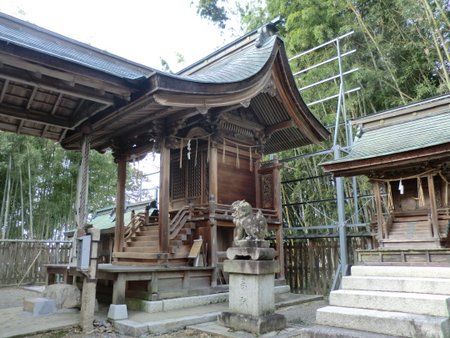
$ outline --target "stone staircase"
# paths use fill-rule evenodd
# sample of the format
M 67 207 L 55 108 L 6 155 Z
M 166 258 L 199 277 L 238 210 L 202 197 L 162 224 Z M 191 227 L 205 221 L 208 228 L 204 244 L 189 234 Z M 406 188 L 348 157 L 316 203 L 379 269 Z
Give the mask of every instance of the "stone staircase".
M 316 322 L 320 325 L 363 331 L 393 336 L 408 337 L 450 337 L 450 267 L 378 266 L 352 266 L 352 276 L 345 276 L 342 281 L 342 289 L 330 293 L 330 306 L 319 309 L 316 314 Z

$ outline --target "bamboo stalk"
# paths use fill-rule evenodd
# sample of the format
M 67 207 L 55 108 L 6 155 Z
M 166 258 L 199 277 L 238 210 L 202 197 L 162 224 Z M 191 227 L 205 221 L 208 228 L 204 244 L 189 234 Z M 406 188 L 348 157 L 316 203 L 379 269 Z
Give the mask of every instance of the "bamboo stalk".
M 347 1 L 348 4 L 350 8 L 354 13 L 356 17 L 359 24 L 364 31 L 372 42 L 373 44 L 380 56 L 382 56 L 386 67 L 395 85 L 395 87 L 400 95 L 401 98 L 404 104 L 406 104 L 406 101 L 404 97 L 403 98 L 403 93 L 400 89 L 400 87 L 396 78 L 393 71 L 392 71 L 391 67 L 384 56 L 378 43 L 370 32 L 367 26 L 364 22 L 359 12 L 356 8 L 351 1 Z

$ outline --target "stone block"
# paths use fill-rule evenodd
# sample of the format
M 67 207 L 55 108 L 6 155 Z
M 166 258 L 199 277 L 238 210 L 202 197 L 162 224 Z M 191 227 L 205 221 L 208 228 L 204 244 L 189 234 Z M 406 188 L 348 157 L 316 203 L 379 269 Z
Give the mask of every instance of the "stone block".
M 267 315 L 274 312 L 275 308 L 274 283 L 274 274 L 255 275 L 239 274 L 233 273 L 229 275 L 229 311 L 241 314 L 245 314 L 254 316 Z
M 120 320 L 127 319 L 128 317 L 127 306 L 124 304 L 111 304 L 108 313 L 107 318 L 111 320 Z
M 398 312 L 372 310 L 356 308 L 328 306 L 318 310 L 316 314 L 316 322 L 321 325 L 333 326 L 342 328 L 365 331 L 393 336 L 410 337 L 423 337 L 432 338 L 430 337 L 442 338 L 450 336 L 450 319 L 447 317 L 441 317 L 421 315 Z
M 47 298 L 38 297 L 36 298 L 28 298 L 24 300 L 24 303 L 23 307 L 24 311 L 32 312 L 33 316 L 37 316 L 55 313 L 57 310 L 55 302 L 55 301 L 56 300 Z
M 81 306 L 81 293 L 77 286 L 69 284 L 53 284 L 47 286 L 44 291 L 43 296 L 47 298 L 50 298 L 55 300 L 56 307 L 59 309 L 65 309 L 79 307 Z
M 352 276 L 371 276 L 394 277 L 403 277 L 436 278 L 446 278 L 450 279 L 450 267 L 409 266 L 370 266 L 356 265 L 351 267 L 351 272 Z
M 226 252 L 228 260 L 239 259 L 264 260 L 273 260 L 276 255 L 276 251 L 272 248 L 248 247 L 229 247 Z
M 342 281 L 342 289 L 381 291 L 406 292 L 436 294 L 450 294 L 450 279 L 440 278 L 413 278 L 391 277 L 363 276 L 345 276 Z
M 448 317 L 450 315 L 449 311 L 450 305 L 450 297 L 447 295 L 436 295 L 413 293 L 390 292 L 376 291 L 352 290 L 338 290 L 330 292 L 330 305 L 351 307 L 356 308 L 381 310 L 386 311 L 408 311 L 409 313 Z
M 277 261 L 263 261 L 241 260 L 224 260 L 224 271 L 230 273 L 247 274 L 251 275 L 274 274 L 279 272 L 279 267 Z
M 202 306 L 210 304 L 221 303 L 228 301 L 228 294 L 223 293 L 221 294 L 204 295 L 192 297 L 185 297 L 173 299 L 167 299 L 163 300 L 163 310 L 168 311 L 199 306 Z
M 276 331 L 280 331 L 286 327 L 286 318 L 282 315 L 276 313 L 264 316 L 256 316 L 226 312 L 222 312 L 218 317 L 218 323 L 226 327 L 230 328 L 234 330 L 250 332 L 256 335 L 261 335 L 269 332 Z

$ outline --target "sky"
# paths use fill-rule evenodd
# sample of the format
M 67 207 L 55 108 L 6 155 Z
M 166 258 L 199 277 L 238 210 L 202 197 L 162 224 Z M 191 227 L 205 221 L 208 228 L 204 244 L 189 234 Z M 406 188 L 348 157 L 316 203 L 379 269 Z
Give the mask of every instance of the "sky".
M 233 39 L 230 32 L 222 30 L 197 15 L 195 5 L 192 0 L 40 0 L 0 0 L 0 11 L 101 49 L 128 59 L 154 68 L 161 69 L 160 57 L 167 61 L 172 71 L 176 71 L 200 59 Z M 185 64 L 180 64 L 177 54 L 182 55 L 185 60 Z

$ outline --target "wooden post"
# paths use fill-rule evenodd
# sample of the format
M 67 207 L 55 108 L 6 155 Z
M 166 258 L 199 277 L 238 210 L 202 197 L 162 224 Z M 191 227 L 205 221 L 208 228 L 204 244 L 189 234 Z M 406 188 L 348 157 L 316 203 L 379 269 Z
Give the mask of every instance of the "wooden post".
M 96 287 L 97 244 L 95 244 L 90 254 L 95 256 L 95 257 L 91 257 L 90 263 L 96 266 L 90 267 L 89 271 L 84 277 L 83 281 L 81 305 L 80 318 L 80 325 L 84 333 L 89 332 L 93 330 L 93 326 L 95 305 Z M 80 176 L 78 194 L 78 223 L 77 232 L 80 236 L 84 234 L 87 221 L 88 209 L 87 210 L 88 198 L 88 180 L 89 164 L 90 142 L 90 136 L 86 134 L 83 134 L 81 149 L 82 160 L 79 172 Z
M 432 224 L 433 236 L 435 239 L 439 239 L 439 233 L 438 216 L 437 211 L 436 196 L 434 184 L 434 177 L 433 175 L 429 175 L 427 176 L 428 182 L 429 196 L 430 204 L 431 222 Z
M 125 274 L 121 273 L 120 272 L 117 276 L 116 280 L 114 280 L 113 291 L 112 300 L 112 304 L 125 304 L 125 300 L 126 284 Z
M 260 159 L 257 159 L 255 162 L 254 170 L 255 180 L 255 187 L 256 203 L 255 207 L 258 208 L 262 208 L 261 186 L 261 179 L 259 171 L 260 169 Z
M 383 224 L 384 222 L 382 210 L 382 206 L 379 182 L 377 181 L 373 181 L 372 184 L 373 188 L 373 192 L 375 200 L 376 212 L 378 228 L 378 234 L 380 239 L 384 239 Z
M 217 146 L 214 142 L 210 150 L 209 173 L 209 185 L 210 205 L 217 203 L 218 191 L 218 153 Z M 213 286 L 217 286 L 217 278 L 218 274 L 217 267 L 218 260 L 217 255 L 218 246 L 217 241 L 217 223 L 214 219 L 211 223 L 210 234 L 211 242 L 210 246 L 211 260 L 211 264 L 214 268 L 211 284 Z
M 277 159 L 274 164 L 272 175 L 273 189 L 273 206 L 277 213 L 277 218 L 281 223 L 277 229 L 276 234 L 276 249 L 280 268 L 279 279 L 285 279 L 284 258 L 284 238 L 283 234 L 282 213 L 281 185 L 281 179 L 280 170 L 281 166 Z
M 165 253 L 169 253 L 169 228 L 170 224 L 169 215 L 169 205 L 170 161 L 170 149 L 167 147 L 165 138 L 163 139 L 160 146 L 160 196 L 159 204 L 160 210 L 159 214 L 160 240 L 160 248 L 161 252 Z
M 125 197 L 125 191 L 126 177 L 127 165 L 125 157 L 119 156 L 116 159 L 118 165 L 117 168 L 117 181 L 116 204 L 116 222 L 115 227 L 114 248 L 114 252 L 121 252 L 123 249 L 124 219 Z
M 281 179 L 280 170 L 281 166 L 278 162 L 278 160 L 276 160 L 274 164 L 272 176 L 273 186 L 273 206 L 277 213 L 278 220 L 281 221 L 282 219 L 282 210 L 281 189 Z

